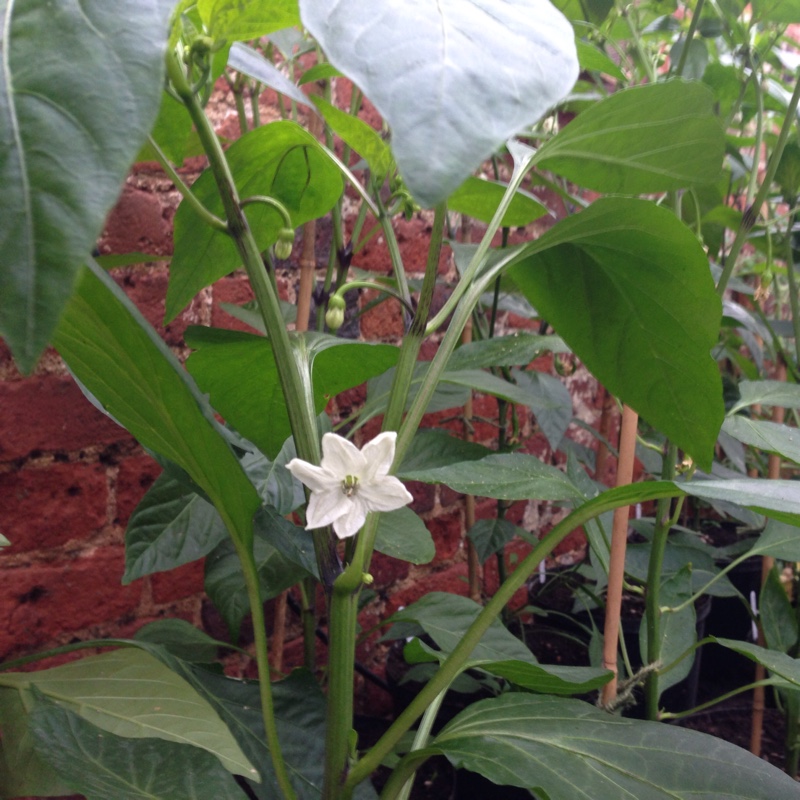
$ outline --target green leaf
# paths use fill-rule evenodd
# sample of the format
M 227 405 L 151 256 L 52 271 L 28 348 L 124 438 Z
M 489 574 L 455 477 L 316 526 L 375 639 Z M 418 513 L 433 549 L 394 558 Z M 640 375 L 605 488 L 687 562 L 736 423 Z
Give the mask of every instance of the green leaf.
M 491 221 L 506 191 L 506 186 L 499 182 L 470 177 L 448 197 L 448 209 L 487 223 Z M 522 190 L 517 190 L 501 222 L 502 227 L 522 227 L 548 213 L 546 208 L 532 195 Z
M 154 621 L 144 626 L 137 631 L 134 637 L 137 642 L 145 642 L 156 645 L 160 645 L 173 655 L 186 661 L 199 664 L 212 664 L 217 660 L 219 648 L 228 644 L 216 640 L 184 620 L 177 618 L 168 618 Z
M 447 725 L 428 748 L 405 756 L 407 761 L 417 761 L 434 754 L 444 754 L 456 766 L 478 772 L 498 784 L 523 787 L 552 800 L 619 800 L 623 797 L 644 800 L 784 800 L 797 797 L 797 785 L 789 776 L 749 753 L 718 738 L 673 726 L 612 716 L 582 701 L 511 693 L 471 705 Z
M 29 697 L 32 688 L 105 731 L 129 738 L 157 738 L 202 748 L 215 756 L 228 771 L 247 776 L 257 775 L 256 770 L 237 745 L 230 732 L 207 702 L 183 679 L 164 666 L 150 654 L 135 648 L 125 648 L 96 656 L 92 656 L 58 667 L 37 672 L 0 674 L 0 685 L 16 689 L 24 699 Z
M 613 0 L 556 0 L 553 4 L 557 8 L 571 21 L 576 22 L 590 22 L 598 26 L 605 20 L 611 10 L 614 6 Z
M 258 39 L 272 32 L 298 25 L 300 21 L 297 0 L 247 0 L 246 4 L 237 0 L 198 0 L 197 6 L 202 19 L 212 36 L 218 40 L 239 41 Z
M 770 519 L 764 530 L 748 552 L 749 556 L 760 555 L 765 555 L 788 561 L 800 561 L 800 530 L 797 526 L 774 519 Z
M 479 520 L 471 527 L 467 534 L 474 547 L 480 563 L 484 564 L 491 556 L 500 551 L 515 537 L 520 529 L 507 520 L 494 517 L 490 519 Z
M 800 659 L 793 658 L 782 652 L 765 648 L 743 641 L 718 638 L 714 637 L 714 641 L 719 644 L 742 654 L 754 661 L 761 664 L 777 677 L 789 683 L 793 689 L 800 689 Z
M 604 52 L 595 45 L 577 38 L 576 47 L 579 61 L 582 71 L 590 71 L 601 72 L 622 81 L 626 80 L 624 75 L 617 64 Z M 558 7 L 559 3 L 553 3 Z
M 709 352 L 717 342 L 722 308 L 708 269 L 706 256 L 692 232 L 667 210 L 641 200 L 610 198 L 598 200 L 579 214 L 564 220 L 527 247 L 509 274 L 543 317 L 552 323 L 570 347 L 607 388 L 694 457 L 702 468 L 710 468 L 714 447 L 724 412 L 720 373 Z
M 30 730 L 38 751 L 74 792 L 79 792 L 89 800 L 176 800 L 241 800 L 241 790 L 234 779 L 211 754 L 197 748 L 156 739 L 129 739 L 99 729 L 68 709 L 44 699 L 36 703 L 30 715 Z
M 526 393 L 529 399 L 526 404 L 534 413 L 536 422 L 553 450 L 557 450 L 573 418 L 572 398 L 569 391 L 562 381 L 552 375 L 536 371 L 515 371 L 514 376 L 518 386 Z
M 306 554 L 313 558 L 313 548 L 309 534 L 268 509 L 263 509 L 259 517 L 269 514 L 267 521 L 255 525 L 254 558 L 258 573 L 261 596 L 264 601 L 271 599 L 308 576 L 310 571 L 296 562 L 299 558 L 290 561 L 272 540 L 277 537 L 303 537 L 306 541 Z M 225 540 L 207 557 L 205 565 L 205 591 L 226 622 L 233 640 L 237 640 L 242 620 L 250 610 L 249 598 L 240 559 L 231 540 Z
M 123 578 L 124 585 L 153 572 L 167 571 L 205 556 L 227 538 L 226 528 L 219 514 L 212 505 L 178 481 L 162 473 L 139 504 L 130 519 L 125 538 L 125 571 Z
M 800 22 L 800 0 L 753 0 L 753 19 L 763 22 L 784 23 L 795 23 Z
M 568 667 L 532 664 L 517 660 L 484 662 L 470 662 L 470 665 L 478 666 L 482 669 L 496 676 L 504 678 L 520 688 L 541 694 L 548 694 L 564 696 L 589 693 L 603 686 L 611 680 L 613 674 L 604 668 L 586 667 Z
M 725 501 L 752 509 L 764 514 L 792 515 L 793 518 L 800 516 L 800 482 L 784 480 L 748 479 L 698 480 L 686 482 L 676 482 L 683 492 L 711 501 Z M 779 535 L 783 539 L 785 535 L 782 529 Z M 784 522 L 789 521 L 783 516 L 779 516 Z
M 768 648 L 788 654 L 797 643 L 800 635 L 797 616 L 781 580 L 777 568 L 774 564 L 761 588 L 759 604 L 759 617 L 765 640 Z
M 0 687 L 0 728 L 3 732 L 3 736 L 0 740 L 0 796 L 6 798 L 15 798 L 24 796 L 39 797 L 61 796 L 70 794 L 70 789 L 48 763 L 40 757 L 36 750 L 34 741 L 29 731 L 27 709 L 19 692 L 5 687 Z
M 478 460 L 492 453 L 490 449 L 482 445 L 474 443 L 452 436 L 441 430 L 421 428 L 417 431 L 397 473 L 402 478 L 408 473 L 420 470 L 434 469 L 458 463 Z
M 544 463 L 534 456 L 519 453 L 491 454 L 478 460 L 425 469 L 411 470 L 402 470 L 401 477 L 406 480 L 416 480 L 428 483 L 443 483 L 460 493 L 506 500 L 531 499 L 542 500 L 566 500 L 581 497 L 580 493 L 563 472 Z
M 718 118 L 713 113 L 713 95 L 704 85 L 676 79 L 627 89 L 616 93 L 587 108 L 537 151 L 536 162 L 542 168 L 551 170 L 586 188 L 611 193 L 639 194 L 661 192 L 714 181 L 720 175 L 724 150 L 724 132 Z
M 0 205 L 0 330 L 23 371 L 30 371 L 49 340 L 73 288 L 78 268 L 94 245 L 109 210 L 117 198 L 126 173 L 154 122 L 161 97 L 168 18 L 172 3 L 162 0 L 122 0 L 111 7 L 105 4 L 56 3 L 39 0 L 16 2 L 4 1 L 0 10 L 0 151 L 0 185 L 4 186 Z
M 538 356 L 546 352 L 565 353 L 570 351 L 558 336 L 533 334 L 526 332 L 518 332 L 507 336 L 503 336 L 471 342 L 460 346 L 453 354 L 448 363 L 448 369 L 454 371 L 489 368 L 496 366 L 527 366 Z
M 309 97 L 304 94 L 295 83 L 288 78 L 257 50 L 240 42 L 234 42 L 230 49 L 228 60 L 228 66 L 252 78 L 304 106 L 310 106 Z
M 319 96 L 312 96 L 312 100 L 317 109 L 321 112 L 328 126 L 353 150 L 363 157 L 369 165 L 378 184 L 382 183 L 393 167 L 393 160 L 390 148 L 373 128 L 362 120 L 337 108 Z
M 379 519 L 375 545 L 376 550 L 386 555 L 414 564 L 426 564 L 432 561 L 436 554 L 435 544 L 429 531 L 417 514 L 408 508 L 401 508 L 394 511 L 381 513 Z
M 566 95 L 576 80 L 578 68 L 572 28 L 550 4 L 541 4 L 533 15 L 526 0 L 497 1 L 442 0 L 434 5 L 426 0 L 394 0 L 377 5 L 369 0 L 300 0 L 302 21 L 321 45 L 331 62 L 364 91 L 392 129 L 392 147 L 398 167 L 413 195 L 425 206 L 432 206 L 447 198 L 485 158 L 521 128 L 536 121 L 547 109 Z
M 138 441 L 183 468 L 214 503 L 228 525 L 246 542 L 252 535 L 252 517 L 260 503 L 257 493 L 241 468 L 205 400 L 175 357 L 113 280 L 94 265 L 81 271 L 75 291 L 55 333 L 54 343 L 71 370 L 111 415 L 128 429 Z
M 248 333 L 211 328 L 191 327 L 184 333 L 187 344 L 196 350 L 187 361 L 187 368 L 203 391 L 208 393 L 214 406 L 239 433 L 251 441 L 271 459 L 275 456 L 291 433 L 286 407 L 271 346 L 266 338 Z M 329 398 L 383 372 L 396 361 L 399 349 L 391 345 L 356 342 L 322 334 L 310 333 L 295 338 L 295 353 L 303 371 L 311 370 L 314 401 L 317 413 L 322 411 Z
M 768 381 L 742 381 L 738 386 L 740 398 L 731 408 L 727 414 L 732 415 L 748 406 L 756 404 L 789 408 L 800 408 L 800 385 L 779 381 Z
M 183 163 L 186 156 L 192 131 L 192 121 L 185 106 L 170 95 L 164 90 L 161 99 L 161 103 L 158 114 L 150 135 L 162 151 L 173 164 L 179 166 Z M 157 160 L 157 154 L 148 141 L 140 150 L 136 158 L 136 162 Z M 142 260 L 157 260 L 160 256 L 153 256 Z
M 328 212 L 341 194 L 343 186 L 338 168 L 314 137 L 293 121 L 277 121 L 249 132 L 233 143 L 225 153 L 241 199 L 259 195 L 271 196 L 284 204 L 295 228 Z M 179 206 L 174 223 L 175 252 L 171 264 L 165 316 L 166 322 L 172 321 L 199 291 L 240 266 L 241 259 L 231 238 L 211 228 L 184 202 Z M 246 215 L 260 250 L 276 242 L 280 230 L 285 226 L 283 218 L 274 207 L 259 202 L 246 207 Z M 199 201 L 219 217 L 225 214 L 212 172 L 207 169 L 191 187 Z
M 701 81 L 709 60 L 709 54 L 707 45 L 702 39 L 694 38 L 688 42 L 689 50 L 681 77 L 688 80 Z M 675 65 L 679 63 L 686 43 L 684 39 L 679 39 L 670 50 L 670 63 Z
M 783 457 L 796 462 L 800 462 L 800 433 L 796 428 L 768 421 L 755 420 L 739 415 L 726 417 L 721 430 L 743 443 L 767 452 L 779 454 Z

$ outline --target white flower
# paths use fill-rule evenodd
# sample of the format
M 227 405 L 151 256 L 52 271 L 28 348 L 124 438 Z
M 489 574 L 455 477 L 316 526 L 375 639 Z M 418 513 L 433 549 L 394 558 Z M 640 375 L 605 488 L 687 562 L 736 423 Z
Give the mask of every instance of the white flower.
M 383 432 L 360 450 L 348 440 L 336 434 L 326 433 L 322 439 L 322 457 L 320 467 L 296 458 L 287 463 L 287 469 L 312 491 L 307 510 L 307 529 L 313 529 L 332 524 L 336 535 L 341 539 L 354 536 L 364 524 L 368 511 L 390 511 L 401 507 L 412 501 L 412 496 L 396 477 L 388 475 L 395 454 L 396 432 Z

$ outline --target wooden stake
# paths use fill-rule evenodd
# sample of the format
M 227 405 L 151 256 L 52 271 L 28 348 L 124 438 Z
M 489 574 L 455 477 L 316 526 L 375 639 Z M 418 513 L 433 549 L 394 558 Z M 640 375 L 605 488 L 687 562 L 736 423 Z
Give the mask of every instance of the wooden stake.
M 619 634 L 629 512 L 629 506 L 615 509 L 613 520 L 604 634 L 603 665 L 614 673 L 613 679 L 603 687 L 601 701 L 603 706 L 611 706 L 617 694 L 617 653 Z M 638 422 L 638 414 L 627 406 L 623 406 L 623 410 L 619 444 L 619 457 L 616 481 L 616 487 L 630 484 L 632 480 Z

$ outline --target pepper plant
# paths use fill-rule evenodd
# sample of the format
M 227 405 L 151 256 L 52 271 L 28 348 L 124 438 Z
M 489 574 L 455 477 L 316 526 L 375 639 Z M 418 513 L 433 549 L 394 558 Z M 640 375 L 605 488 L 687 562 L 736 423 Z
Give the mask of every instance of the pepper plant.
M 246 612 L 252 616 L 257 681 L 235 681 L 213 667 L 217 642 L 179 625 L 154 626 L 132 640 L 105 640 L 111 651 L 48 670 L 0 673 L 1 781 L 3 795 L 190 798 L 374 798 L 371 776 L 387 758 L 395 765 L 381 796 L 405 797 L 417 768 L 434 754 L 540 798 L 699 797 L 796 798 L 794 781 L 734 746 L 674 727 L 621 718 L 570 696 L 595 690 L 613 678 L 610 670 L 542 666 L 497 620 L 512 596 L 568 533 L 616 507 L 689 495 L 734 503 L 798 523 L 800 491 L 793 481 L 662 479 L 599 492 L 531 455 L 491 452 L 419 426 L 443 386 L 464 382 L 463 372 L 528 363 L 546 344 L 534 335 L 484 341 L 459 350 L 462 331 L 483 297 L 500 280 L 519 291 L 602 383 L 700 466 L 709 470 L 724 412 L 720 374 L 711 352 L 718 339 L 722 307 L 702 243 L 678 212 L 683 191 L 712 184 L 721 176 L 725 133 L 707 86 L 648 70 L 649 82 L 609 94 L 601 77 L 622 71 L 601 47 L 604 21 L 639 25 L 649 10 L 563 4 L 567 17 L 545 0 L 383 0 L 121 1 L 114 4 L 3 0 L 2 47 L 0 329 L 22 370 L 30 371 L 50 341 L 93 402 L 133 434 L 165 468 L 128 531 L 126 581 L 207 556 L 208 588 L 235 635 Z M 358 608 L 374 550 L 419 561 L 429 557 L 430 537 L 410 510 L 404 480 L 428 481 L 480 496 L 568 504 L 572 511 L 538 541 L 485 606 L 437 592 L 395 616 L 395 627 L 432 636 L 437 648 L 412 640 L 408 657 L 437 664 L 432 678 L 374 746 L 364 747 L 353 735 L 353 681 Z M 246 271 L 257 305 L 240 311 L 263 335 L 199 327 L 186 332 L 191 354 L 185 370 L 93 256 L 92 247 L 128 168 L 139 152 L 160 162 L 184 198 L 175 218 L 175 248 L 166 305 L 170 320 L 204 287 L 240 266 Z M 400 347 L 351 341 L 325 331 L 321 312 L 314 330 L 287 330 L 273 275 L 290 248 L 292 230 L 330 213 L 333 244 L 320 300 L 334 329 L 352 289 L 342 213 L 345 190 L 360 203 L 353 246 L 358 247 L 370 216 L 389 244 L 392 276 L 372 286 L 402 305 L 406 328 Z M 324 694 L 308 669 L 272 682 L 262 602 L 298 582 L 303 588 L 313 650 L 313 595 L 321 584 L 326 606 L 329 645 Z M 493 236 L 516 215 L 542 213 L 520 188 L 540 180 L 553 187 L 576 211 L 535 240 L 497 249 Z M 322 415 L 327 397 L 369 380 L 371 391 L 353 433 L 370 416 L 382 415 L 382 432 L 358 449 Z M 431 208 L 431 230 L 422 281 L 413 291 L 393 235 L 392 216 Z M 497 677 L 502 693 L 472 705 L 436 733 L 434 723 L 443 693 L 468 668 Z M 242 138 L 224 148 L 204 109 L 212 88 L 225 68 L 241 112 L 251 97 L 253 126 L 242 112 Z M 462 275 L 441 309 L 431 313 L 440 255 L 449 245 Z M 454 211 L 486 221 L 478 244 L 444 241 Z M 176 172 L 194 130 L 208 168 L 190 188 Z M 265 84 L 280 91 L 286 118 L 259 125 L 257 97 Z M 390 143 L 356 117 L 360 97 L 369 98 L 390 131 Z M 301 126 L 292 110 L 311 102 L 325 124 L 324 142 Z M 329 81 L 347 79 L 357 87 L 349 113 L 333 105 Z M 491 156 L 508 169 L 503 184 L 475 181 L 473 173 Z M 298 88 L 301 81 L 321 82 L 322 96 L 312 100 Z M 438 336 L 435 358 L 420 362 L 422 343 Z M 781 681 L 800 683 L 795 662 L 782 668 Z M 579 74 L 591 77 L 592 93 L 572 89 Z M 337 156 L 334 135 L 362 161 Z M 517 385 L 489 389 L 518 403 Z M 194 521 L 183 529 L 169 524 L 178 511 Z M 588 205 L 578 189 L 604 195 Z

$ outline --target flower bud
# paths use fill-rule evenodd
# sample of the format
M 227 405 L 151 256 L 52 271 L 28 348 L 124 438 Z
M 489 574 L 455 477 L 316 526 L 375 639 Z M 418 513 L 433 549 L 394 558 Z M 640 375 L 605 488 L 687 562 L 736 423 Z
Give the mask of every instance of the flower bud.
M 294 230 L 285 226 L 279 232 L 277 241 L 274 247 L 275 257 L 281 260 L 286 260 L 291 256 L 295 235 Z
M 330 330 L 335 331 L 339 329 L 344 324 L 346 304 L 344 298 L 337 294 L 335 294 L 329 299 L 328 308 L 325 318 L 326 322 Z

